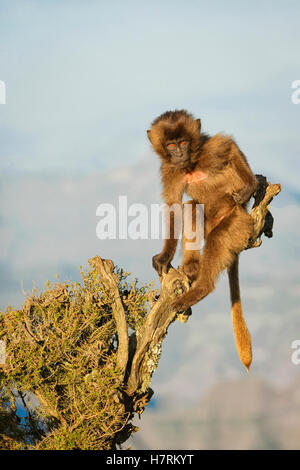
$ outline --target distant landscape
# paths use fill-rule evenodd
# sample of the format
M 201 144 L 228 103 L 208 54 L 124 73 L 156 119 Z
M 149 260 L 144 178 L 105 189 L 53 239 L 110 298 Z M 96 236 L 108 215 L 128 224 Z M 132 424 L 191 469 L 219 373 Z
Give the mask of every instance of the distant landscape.
M 171 449 L 238 450 L 277 450 L 300 449 L 300 397 L 299 393 L 300 381 L 296 381 L 290 387 L 283 389 L 278 389 L 258 380 L 251 379 L 224 382 L 212 387 L 199 402 L 188 408 L 166 411 L 164 404 L 153 410 L 151 409 L 144 414 L 141 421 L 136 420 L 136 424 L 141 430 L 130 439 L 130 443 L 133 449 Z

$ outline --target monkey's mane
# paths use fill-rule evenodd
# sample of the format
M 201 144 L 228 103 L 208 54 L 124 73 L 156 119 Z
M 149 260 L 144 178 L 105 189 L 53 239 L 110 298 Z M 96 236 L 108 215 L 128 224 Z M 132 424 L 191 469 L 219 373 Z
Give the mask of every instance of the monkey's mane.
M 167 121 L 171 123 L 176 123 L 180 118 L 184 118 L 188 120 L 194 120 L 194 118 L 192 114 L 187 112 L 187 111 L 183 109 L 181 110 L 167 111 L 162 114 L 155 119 L 152 123 L 152 127 L 161 121 Z

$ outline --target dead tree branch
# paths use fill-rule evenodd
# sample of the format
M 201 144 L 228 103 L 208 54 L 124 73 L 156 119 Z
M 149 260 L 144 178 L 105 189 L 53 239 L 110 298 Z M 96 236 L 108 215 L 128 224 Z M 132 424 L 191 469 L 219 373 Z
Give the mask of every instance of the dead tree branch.
M 259 185 L 258 189 L 254 195 L 254 202 L 253 206 L 251 210 L 251 216 L 254 222 L 254 235 L 247 248 L 247 249 L 261 246 L 262 241 L 261 239 L 262 233 L 270 239 L 273 235 L 273 217 L 269 210 L 269 205 L 273 199 L 274 196 L 278 195 L 281 190 L 281 184 L 272 184 L 267 181 L 266 177 L 259 175 L 255 175 L 259 182 Z
M 128 330 L 125 312 L 123 306 L 119 291 L 119 279 L 117 274 L 113 272 L 114 268 L 114 263 L 110 260 L 103 260 L 98 256 L 88 261 L 90 265 L 95 268 L 99 273 L 103 282 L 111 294 L 114 300 L 112 307 L 112 312 L 115 319 L 118 333 L 118 343 L 117 364 L 121 371 L 125 374 L 128 358 L 128 349 L 129 343 L 128 334 Z
M 151 309 L 143 326 L 138 330 L 137 335 L 136 349 L 131 364 L 129 376 L 127 384 L 127 392 L 130 396 L 135 393 L 142 393 L 146 392 L 149 386 L 152 374 L 156 368 L 161 354 L 161 345 L 164 338 L 166 336 L 169 325 L 176 319 L 177 315 L 175 311 L 170 310 L 170 305 L 175 296 L 184 293 L 189 287 L 188 277 L 180 270 L 175 270 L 171 268 L 168 273 L 161 278 L 161 293 L 159 298 Z

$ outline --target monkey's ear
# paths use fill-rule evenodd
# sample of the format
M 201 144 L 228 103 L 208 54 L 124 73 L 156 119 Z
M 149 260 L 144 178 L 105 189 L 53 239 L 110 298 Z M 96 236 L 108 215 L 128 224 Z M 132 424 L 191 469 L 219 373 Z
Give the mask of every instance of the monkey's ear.
M 147 130 L 147 135 L 150 142 L 151 142 L 151 136 L 150 138 L 151 131 L 149 130 Z
M 201 129 L 201 119 L 199 118 L 194 121 L 197 123 L 199 130 Z

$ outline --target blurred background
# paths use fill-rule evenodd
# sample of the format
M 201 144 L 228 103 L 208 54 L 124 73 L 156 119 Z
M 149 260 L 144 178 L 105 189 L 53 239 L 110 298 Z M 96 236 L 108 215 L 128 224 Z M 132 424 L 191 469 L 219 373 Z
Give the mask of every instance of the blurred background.
M 171 1 L 71 0 L 44 2 L 36 0 L 0 0 L 0 79 L 6 83 L 6 104 L 0 104 L 0 234 L 0 308 L 20 307 L 25 299 L 22 290 L 30 292 L 34 282 L 42 288 L 47 280 L 66 279 L 80 280 L 79 266 L 87 266 L 89 258 L 98 255 L 109 258 L 144 283 L 159 280 L 151 265 L 151 257 L 161 250 L 162 240 L 99 240 L 96 236 L 96 208 L 101 203 L 118 204 L 119 195 L 126 195 L 129 203 L 160 203 L 159 163 L 146 137 L 146 130 L 154 118 L 168 109 L 186 109 L 202 119 L 203 130 L 211 134 L 222 131 L 232 135 L 248 158 L 254 173 L 265 174 L 272 183 L 282 183 L 282 191 L 272 204 L 271 210 L 275 219 L 273 239 L 264 239 L 262 247 L 242 253 L 240 262 L 242 295 L 245 316 L 253 338 L 254 359 L 250 374 L 246 373 L 237 356 L 232 330 L 227 277 L 222 275 L 215 291 L 194 308 L 188 324 L 173 324 L 163 345 L 161 361 L 151 383 L 155 394 L 148 408 L 136 423 L 141 429 L 129 442 L 134 449 L 300 449 L 300 366 L 292 362 L 292 342 L 300 338 L 300 268 L 299 253 L 300 217 L 299 153 L 300 149 L 300 106 L 292 102 L 292 83 L 300 78 L 300 5 L 297 0 L 207 1 Z M 174 264 L 180 264 L 180 249 Z

